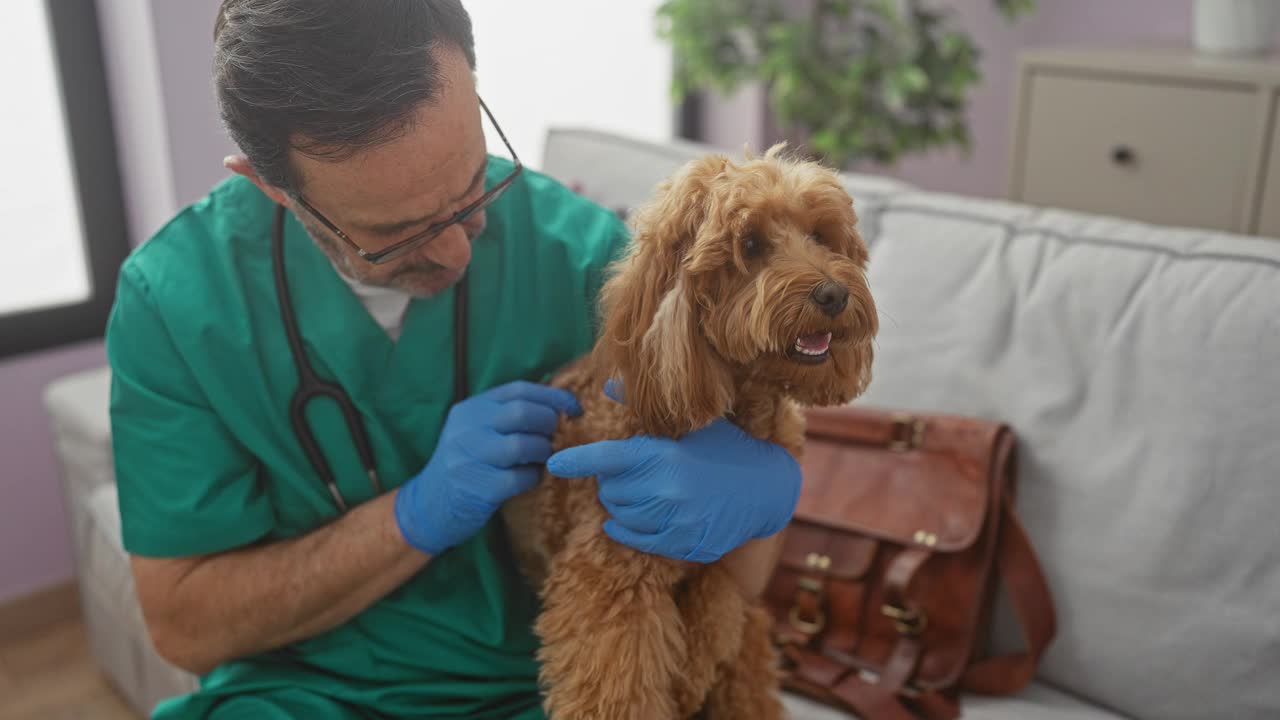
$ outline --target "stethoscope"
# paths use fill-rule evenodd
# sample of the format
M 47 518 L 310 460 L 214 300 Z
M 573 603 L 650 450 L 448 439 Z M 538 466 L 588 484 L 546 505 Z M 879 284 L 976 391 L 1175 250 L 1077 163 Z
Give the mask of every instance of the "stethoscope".
M 284 261 L 284 236 L 285 206 L 277 205 L 273 229 L 272 250 L 275 286 L 287 339 L 298 375 L 298 386 L 290 401 L 289 414 L 293 431 L 316 473 L 326 485 L 339 511 L 344 513 L 350 508 L 338 487 L 333 473 L 306 419 L 306 407 L 313 400 L 324 397 L 336 403 L 343 415 L 354 445 L 375 493 L 380 495 L 383 491 L 368 434 L 359 412 L 351 398 L 340 385 L 321 378 L 307 359 L 297 318 L 289 295 Z M 454 403 L 468 396 L 466 372 L 467 348 L 467 286 L 465 273 L 457 284 L 454 308 Z

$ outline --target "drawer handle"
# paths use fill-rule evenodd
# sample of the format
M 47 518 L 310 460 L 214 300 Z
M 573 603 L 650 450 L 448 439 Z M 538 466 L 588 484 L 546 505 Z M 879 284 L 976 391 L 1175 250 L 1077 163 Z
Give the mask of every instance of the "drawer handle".
M 1111 152 L 1111 159 L 1116 165 L 1125 166 L 1130 166 L 1134 164 L 1136 160 L 1136 154 L 1130 146 L 1120 145 L 1113 148 Z

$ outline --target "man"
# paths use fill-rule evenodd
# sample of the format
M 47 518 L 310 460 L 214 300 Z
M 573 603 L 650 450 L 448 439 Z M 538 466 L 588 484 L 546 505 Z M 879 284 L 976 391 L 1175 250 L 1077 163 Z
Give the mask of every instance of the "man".
M 483 128 L 491 119 L 477 94 L 471 22 L 458 0 L 225 0 L 216 29 L 216 88 L 225 123 L 243 154 L 226 159 L 234 174 L 137 250 L 122 269 L 107 338 L 113 374 L 112 423 L 123 530 L 149 632 L 162 657 L 202 677 L 201 691 L 162 703 L 154 718 L 209 718 L 540 718 L 532 628 L 538 600 L 514 567 L 497 507 L 535 482 L 558 416 L 579 411 L 576 398 L 536 382 L 591 347 L 595 298 L 605 268 L 628 238 L 618 219 L 544 176 L 489 154 Z M 794 509 L 800 479 L 796 463 L 782 449 L 753 440 L 722 421 L 707 429 L 698 464 L 679 461 L 686 440 L 643 438 L 608 447 L 636 460 L 610 474 L 592 473 L 601 446 L 573 450 L 572 465 L 607 482 L 627 482 L 652 498 L 613 516 L 626 542 L 641 551 L 705 562 L 725 557 L 748 595 L 760 592 L 779 531 Z M 300 420 L 289 409 L 300 382 L 272 275 L 275 208 L 283 208 L 284 295 L 295 309 L 303 361 L 347 393 L 367 434 L 376 472 L 368 473 L 349 424 L 328 398 L 310 402 Z M 466 381 L 472 395 L 454 405 L 455 302 L 468 307 Z M 740 467 L 751 444 L 764 446 L 766 462 Z M 304 439 L 313 436 L 323 459 L 313 462 Z M 329 466 L 333 493 L 318 468 Z

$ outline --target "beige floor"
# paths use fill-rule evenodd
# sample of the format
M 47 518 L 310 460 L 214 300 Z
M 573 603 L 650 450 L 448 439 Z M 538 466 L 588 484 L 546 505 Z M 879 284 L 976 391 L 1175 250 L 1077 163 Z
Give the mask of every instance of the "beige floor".
M 0 646 L 0 720 L 139 720 L 138 716 L 129 710 L 92 663 L 83 626 L 79 620 L 62 622 L 28 636 Z

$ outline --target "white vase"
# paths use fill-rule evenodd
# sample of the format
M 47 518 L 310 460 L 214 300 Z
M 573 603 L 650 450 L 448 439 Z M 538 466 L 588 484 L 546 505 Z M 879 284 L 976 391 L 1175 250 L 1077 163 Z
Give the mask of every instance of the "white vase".
M 1272 49 L 1276 33 L 1280 26 L 1280 0 L 1195 0 L 1194 13 L 1194 45 L 1198 50 L 1210 53 L 1237 55 L 1254 55 L 1266 53 Z

